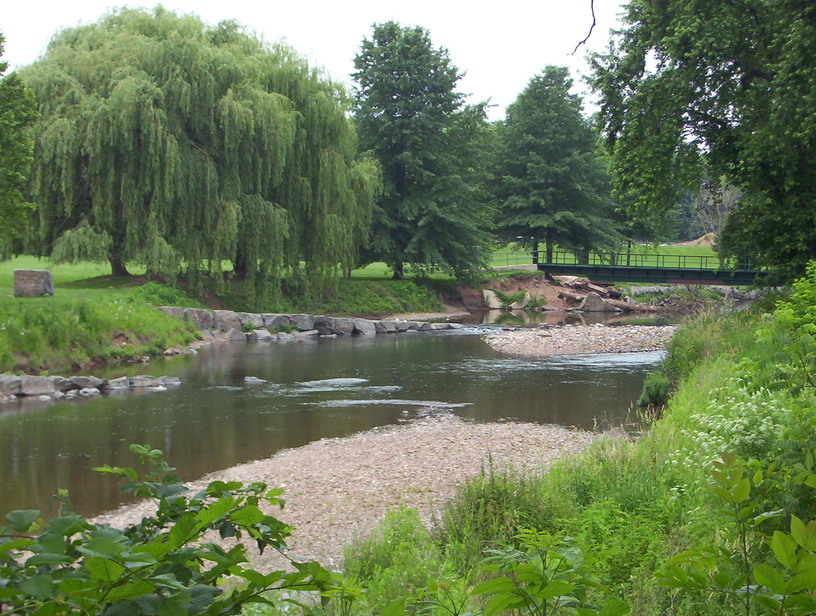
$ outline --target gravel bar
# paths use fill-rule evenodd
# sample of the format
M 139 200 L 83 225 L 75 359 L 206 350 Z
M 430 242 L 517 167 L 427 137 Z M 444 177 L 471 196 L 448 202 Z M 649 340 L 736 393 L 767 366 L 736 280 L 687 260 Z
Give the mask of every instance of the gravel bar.
M 403 505 L 417 510 L 426 526 L 465 480 L 490 468 L 524 473 L 545 470 L 553 460 L 585 449 L 599 435 L 560 426 L 505 422 L 484 424 L 466 421 L 449 414 L 415 420 L 402 425 L 382 427 L 343 438 L 323 439 L 299 448 L 279 452 L 270 458 L 241 465 L 215 473 L 189 486 L 195 488 L 207 481 L 217 479 L 248 482 L 262 481 L 273 487 L 285 487 L 286 508 L 269 512 L 296 529 L 289 541 L 290 555 L 317 560 L 326 566 L 342 567 L 343 546 L 357 536 L 366 536 L 391 507 Z M 137 521 L 150 510 L 150 503 L 139 503 L 97 517 L 94 521 L 120 527 Z M 283 566 L 280 556 L 267 552 L 260 556 L 255 553 L 254 562 L 262 571 Z
M 501 352 L 517 356 L 532 358 L 539 358 L 557 355 L 615 353 L 659 350 L 664 348 L 676 331 L 678 326 L 608 326 L 597 324 L 592 326 L 566 326 L 504 331 L 487 335 L 483 338 L 490 346 Z

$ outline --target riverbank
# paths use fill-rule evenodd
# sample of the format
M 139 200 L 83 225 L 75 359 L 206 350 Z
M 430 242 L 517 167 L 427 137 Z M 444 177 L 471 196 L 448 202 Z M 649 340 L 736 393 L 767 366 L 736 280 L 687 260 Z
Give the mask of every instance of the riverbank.
M 383 427 L 344 438 L 323 439 L 298 448 L 280 452 L 271 457 L 217 472 L 198 482 L 194 486 L 216 479 L 250 482 L 262 481 L 273 487 L 284 487 L 286 508 L 269 512 L 295 528 L 289 543 L 290 552 L 300 558 L 314 559 L 335 569 L 343 563 L 343 546 L 354 538 L 368 535 L 388 509 L 402 505 L 417 510 L 426 526 L 466 480 L 488 470 L 536 473 L 548 468 L 553 461 L 583 450 L 598 438 L 597 434 L 557 426 L 522 423 L 474 423 L 446 414 L 417 420 L 403 425 Z M 138 521 L 153 504 L 145 502 L 99 516 L 94 520 L 118 527 Z M 280 558 L 268 551 L 255 560 L 259 568 L 268 570 L 281 565 Z
M 594 325 L 592 326 L 567 326 L 503 331 L 486 335 L 484 339 L 490 346 L 500 352 L 522 357 L 535 358 L 558 355 L 577 354 L 613 353 L 660 350 L 664 348 L 677 330 L 677 326 L 614 326 Z

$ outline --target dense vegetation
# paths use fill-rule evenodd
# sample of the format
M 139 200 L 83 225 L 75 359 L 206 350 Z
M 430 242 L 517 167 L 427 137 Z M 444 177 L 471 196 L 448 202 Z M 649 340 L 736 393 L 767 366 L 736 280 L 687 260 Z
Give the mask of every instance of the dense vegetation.
M 612 160 L 614 182 L 621 203 L 641 217 L 675 206 L 681 189 L 699 190 L 702 180 L 724 178 L 743 192 L 723 231 L 722 248 L 728 256 L 750 256 L 759 264 L 775 267 L 787 278 L 803 275 L 807 261 L 816 257 L 814 206 L 816 198 L 816 124 L 814 120 L 816 84 L 812 78 L 813 43 L 816 38 L 816 6 L 798 0 L 729 2 L 641 0 L 628 3 L 622 31 L 613 39 L 608 53 L 595 58 L 593 84 L 602 96 L 601 118 Z

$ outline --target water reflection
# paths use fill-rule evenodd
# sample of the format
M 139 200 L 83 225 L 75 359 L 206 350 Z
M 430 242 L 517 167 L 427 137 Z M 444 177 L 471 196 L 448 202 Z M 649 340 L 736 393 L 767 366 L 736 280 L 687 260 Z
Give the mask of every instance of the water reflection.
M 225 344 L 206 347 L 199 355 L 157 360 L 148 365 L 114 369 L 104 376 L 127 374 L 178 375 L 184 385 L 161 393 L 104 397 L 73 402 L 6 407 L 0 417 L 0 509 L 39 508 L 53 513 L 55 507 L 48 497 L 62 487 L 70 490 L 77 511 L 89 515 L 114 506 L 121 498 L 116 485 L 88 470 L 103 463 L 132 466 L 135 460 L 127 450 L 129 443 L 147 443 L 164 450 L 183 478 L 192 479 L 213 471 L 323 438 L 343 436 L 430 412 L 449 412 L 478 421 L 509 419 L 593 428 L 598 414 L 622 418 L 639 392 L 645 374 L 660 355 L 655 353 L 563 357 L 537 361 L 508 358 L 493 351 L 476 335 L 415 334 L 311 340 L 287 344 Z

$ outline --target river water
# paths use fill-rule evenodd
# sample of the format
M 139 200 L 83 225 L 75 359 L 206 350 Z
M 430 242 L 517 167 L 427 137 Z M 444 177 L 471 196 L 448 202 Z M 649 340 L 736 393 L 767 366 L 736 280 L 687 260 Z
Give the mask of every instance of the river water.
M 181 477 L 190 481 L 210 472 L 328 437 L 341 437 L 378 426 L 405 421 L 425 413 L 451 413 L 480 422 L 510 420 L 567 425 L 593 430 L 601 419 L 605 424 L 623 421 L 660 353 L 630 353 L 526 360 L 506 357 L 492 350 L 473 329 L 451 333 L 412 333 L 367 337 L 315 339 L 294 343 L 215 344 L 202 348 L 198 355 L 153 360 L 150 364 L 112 368 L 96 375 L 111 378 L 125 374 L 178 375 L 183 385 L 163 392 L 128 393 L 59 403 L 28 402 L 0 406 L 0 512 L 21 508 L 38 508 L 49 516 L 57 509 L 50 495 L 67 488 L 76 512 L 91 516 L 121 503 L 119 489 L 111 479 L 90 471 L 101 464 L 133 466 L 138 462 L 128 451 L 129 443 L 143 443 L 162 449 Z M 264 382 L 245 383 L 248 376 Z

